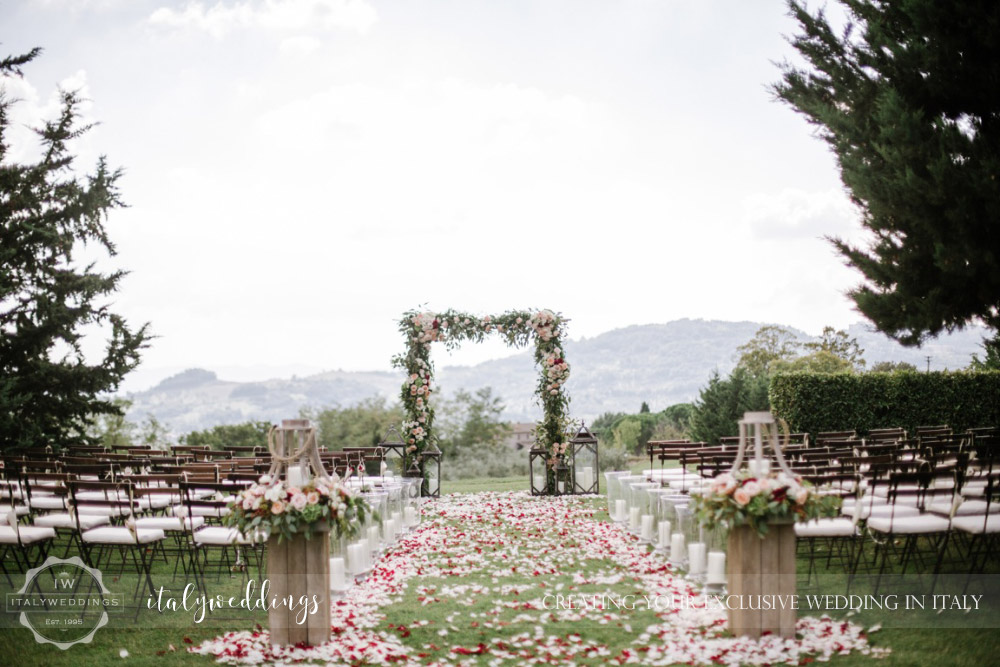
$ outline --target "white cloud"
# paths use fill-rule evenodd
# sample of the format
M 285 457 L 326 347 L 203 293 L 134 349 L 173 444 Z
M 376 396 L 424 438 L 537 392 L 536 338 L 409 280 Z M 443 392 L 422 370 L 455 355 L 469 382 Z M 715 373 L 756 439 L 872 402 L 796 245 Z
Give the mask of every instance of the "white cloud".
M 322 46 L 322 42 L 318 38 L 303 35 L 299 35 L 282 40 L 279 47 L 280 52 L 284 55 L 297 56 L 303 56 L 308 55 L 316 51 Z
M 364 0 L 250 0 L 229 3 L 221 0 L 211 7 L 195 0 L 178 11 L 168 7 L 160 7 L 149 16 L 149 23 L 169 28 L 189 28 L 207 32 L 218 40 L 235 30 L 251 28 L 288 32 L 316 29 L 322 30 L 345 29 L 366 33 L 377 20 L 377 13 L 373 6 Z
M 745 219 L 755 237 L 764 240 L 814 238 L 825 236 L 850 236 L 858 226 L 858 213 L 843 192 L 836 190 L 820 192 L 808 192 L 796 189 L 785 189 L 777 194 L 757 194 L 747 197 L 743 203 Z

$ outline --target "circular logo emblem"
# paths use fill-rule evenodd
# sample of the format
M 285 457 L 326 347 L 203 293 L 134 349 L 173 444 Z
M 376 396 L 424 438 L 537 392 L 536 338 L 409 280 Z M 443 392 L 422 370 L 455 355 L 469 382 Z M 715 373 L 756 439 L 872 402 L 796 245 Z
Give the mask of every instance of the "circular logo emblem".
M 8 611 L 18 611 L 20 623 L 33 631 L 37 642 L 53 644 L 64 650 L 76 644 L 91 642 L 97 630 L 109 622 L 108 611 L 123 611 L 124 601 L 121 595 L 113 595 L 104 587 L 101 570 L 87 567 L 79 557 L 64 559 L 49 557 L 42 565 L 27 572 L 24 586 L 15 594 L 9 595 L 7 605 Z

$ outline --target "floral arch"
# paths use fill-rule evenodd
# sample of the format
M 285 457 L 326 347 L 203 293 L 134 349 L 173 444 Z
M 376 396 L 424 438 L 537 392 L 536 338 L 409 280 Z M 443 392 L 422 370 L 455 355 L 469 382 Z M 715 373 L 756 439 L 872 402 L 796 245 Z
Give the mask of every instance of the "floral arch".
M 479 316 L 450 309 L 442 312 L 407 311 L 399 322 L 399 327 L 407 342 L 407 353 L 393 357 L 393 365 L 406 371 L 407 377 L 402 386 L 401 397 L 407 420 L 402 426 L 407 458 L 414 455 L 422 464 L 422 453 L 434 437 L 434 410 L 430 397 L 436 389 L 430 357 L 431 343 L 442 342 L 449 351 L 467 341 L 482 342 L 487 334 L 496 334 L 504 338 L 510 347 L 525 347 L 533 340 L 535 347 L 535 361 L 540 371 L 535 393 L 543 409 L 543 418 L 535 427 L 535 447 L 546 450 L 549 472 L 556 466 L 559 455 L 565 454 L 568 446 L 566 434 L 570 426 L 568 414 L 569 395 L 564 391 L 570 368 L 564 357 L 563 338 L 568 320 L 550 310 L 516 310 L 497 315 Z M 548 474 L 548 493 L 554 493 L 554 477 Z

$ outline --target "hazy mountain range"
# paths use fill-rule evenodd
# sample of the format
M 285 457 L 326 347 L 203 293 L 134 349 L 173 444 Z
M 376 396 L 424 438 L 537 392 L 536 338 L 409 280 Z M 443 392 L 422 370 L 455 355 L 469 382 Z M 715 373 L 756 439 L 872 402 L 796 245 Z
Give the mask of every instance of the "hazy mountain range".
M 636 412 L 644 400 L 655 411 L 676 403 L 694 400 L 714 369 L 725 375 L 735 366 L 736 348 L 750 340 L 762 323 L 713 321 L 682 319 L 664 324 L 637 325 L 611 331 L 592 338 L 566 341 L 565 352 L 572 369 L 568 388 L 573 416 L 589 420 L 606 411 Z M 254 382 L 221 381 L 212 370 L 190 369 L 166 379 L 147 390 L 126 395 L 133 403 L 129 417 L 137 422 L 152 414 L 177 434 L 221 424 L 255 420 L 275 421 L 297 415 L 302 406 L 324 407 L 347 406 L 377 394 L 396 401 L 402 379 L 402 373 L 330 371 L 302 377 Z M 488 386 L 505 401 L 507 419 L 532 422 L 541 415 L 532 398 L 537 376 L 530 350 L 507 357 L 469 366 L 448 366 L 438 369 L 439 384 L 445 393 Z M 985 330 L 974 327 L 930 342 L 920 349 L 907 349 L 859 324 L 849 328 L 850 335 L 858 339 L 869 365 L 881 361 L 905 361 L 926 370 L 929 356 L 931 370 L 966 368 L 973 353 L 981 353 L 980 346 Z M 793 329 L 804 342 L 812 337 Z

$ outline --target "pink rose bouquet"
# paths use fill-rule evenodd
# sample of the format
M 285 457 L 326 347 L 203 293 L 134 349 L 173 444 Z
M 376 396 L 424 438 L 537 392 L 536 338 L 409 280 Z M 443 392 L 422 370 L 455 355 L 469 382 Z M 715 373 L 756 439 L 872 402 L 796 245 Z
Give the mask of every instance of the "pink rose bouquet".
M 230 504 L 230 512 L 222 521 L 248 535 L 258 531 L 280 535 L 279 539 L 290 538 L 298 532 L 303 532 L 308 539 L 318 526 L 325 524 L 337 535 L 354 536 L 370 509 L 367 503 L 336 479 L 327 477 L 313 479 L 301 486 L 289 486 L 285 480 L 273 479 L 265 474 L 257 482 L 240 493 Z
M 700 522 L 710 529 L 722 526 L 729 528 L 748 524 L 762 536 L 767 533 L 769 523 L 777 521 L 805 521 L 825 517 L 834 517 L 838 515 L 841 502 L 838 496 L 818 493 L 807 481 L 780 472 L 768 476 L 758 477 L 744 471 L 736 474 L 725 473 L 714 478 L 701 493 L 692 492 L 691 497 L 692 508 Z

